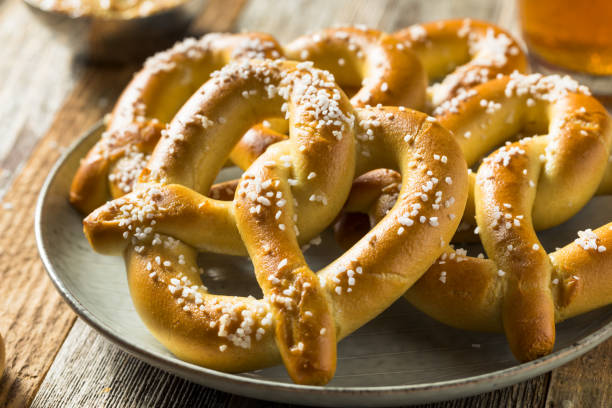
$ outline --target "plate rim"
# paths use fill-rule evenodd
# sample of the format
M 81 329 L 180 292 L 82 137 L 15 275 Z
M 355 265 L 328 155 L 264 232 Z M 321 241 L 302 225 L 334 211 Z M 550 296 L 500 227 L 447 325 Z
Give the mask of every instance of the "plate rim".
M 316 386 L 302 385 L 255 378 L 215 370 L 189 363 L 172 356 L 161 355 L 131 343 L 101 321 L 83 305 L 66 287 L 52 265 L 51 257 L 46 248 L 42 228 L 44 218 L 43 209 L 48 196 L 48 192 L 59 171 L 78 147 L 85 143 L 104 127 L 103 120 L 99 120 L 67 147 L 54 164 L 46 178 L 37 198 L 34 223 L 37 248 L 47 274 L 62 297 L 75 313 L 91 327 L 122 350 L 140 360 L 193 382 L 193 377 L 205 377 L 209 382 L 196 382 L 202 385 L 241 395 L 254 396 L 253 392 L 276 390 L 295 393 L 299 395 L 305 393 L 328 397 L 393 395 L 397 397 L 415 397 L 414 402 L 433 402 L 475 394 L 472 388 L 487 383 L 487 390 L 491 391 L 524 381 L 546 372 L 577 358 L 612 337 L 612 319 L 598 329 L 566 347 L 538 359 L 487 373 L 450 380 L 436 381 L 432 383 L 363 387 L 329 386 Z M 417 396 L 424 392 L 434 392 L 437 397 L 424 399 Z M 285 402 L 290 401 L 280 395 L 271 395 L 270 400 Z M 443 395 L 441 391 L 450 392 L 451 395 Z M 232 390 L 228 389 L 233 386 L 239 386 Z M 326 404 L 333 401 L 320 401 Z M 381 401 L 387 404 L 394 401 Z

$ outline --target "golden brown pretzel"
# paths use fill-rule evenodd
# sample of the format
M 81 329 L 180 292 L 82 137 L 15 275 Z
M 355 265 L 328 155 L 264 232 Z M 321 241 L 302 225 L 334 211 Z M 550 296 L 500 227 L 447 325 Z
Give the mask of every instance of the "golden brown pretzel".
M 487 22 L 468 19 L 456 19 L 435 21 L 423 24 L 416 24 L 394 33 L 393 36 L 414 52 L 422 63 L 432 85 L 428 90 L 428 100 L 431 110 L 443 102 L 467 91 L 475 86 L 502 75 L 508 75 L 514 71 L 528 72 L 527 59 L 519 44 L 509 33 L 497 26 Z
M 555 120 L 560 120 L 565 117 L 559 112 L 555 111 L 544 112 L 536 95 L 524 94 L 521 100 L 507 98 L 510 103 L 504 103 L 506 96 L 505 80 L 496 80 L 492 84 L 478 87 L 461 96 L 452 99 L 442 104 L 438 109 L 438 118 L 442 124 L 453 132 L 462 148 L 469 166 L 473 166 L 492 149 L 515 138 L 519 133 L 530 135 L 539 133 Z M 574 92 L 589 93 L 585 87 L 581 87 L 568 77 L 542 77 L 539 73 L 527 76 L 515 73 L 510 76 L 508 89 L 518 83 L 530 84 L 532 94 L 542 91 L 547 87 L 551 88 L 551 95 L 556 98 L 555 91 L 564 89 Z M 474 230 L 475 201 L 472 187 L 460 229 L 465 229 L 465 233 L 460 236 L 465 239 L 469 239 Z M 605 168 L 603 176 L 597 176 L 599 186 L 595 194 L 612 194 L 612 159 L 602 164 Z M 547 215 L 551 214 L 543 204 L 538 211 L 539 215 L 536 230 L 549 228 L 567 220 L 569 216 L 557 219 L 550 222 L 545 221 Z M 516 114 L 524 114 L 524 126 L 520 127 L 517 118 L 511 117 Z M 593 109 L 597 112 L 601 111 L 601 105 L 592 98 L 587 98 L 594 101 Z M 470 184 L 474 184 L 476 175 L 470 174 Z M 563 106 L 561 100 L 551 106 Z M 544 193 L 541 197 L 548 197 L 548 193 Z M 581 206 L 573 208 L 575 213 Z M 577 129 L 578 136 L 582 136 Z
M 438 113 L 441 104 L 458 95 L 464 95 L 473 87 L 504 74 L 509 74 L 515 71 L 526 72 L 528 68 L 526 56 L 514 38 L 504 30 L 487 22 L 463 19 L 459 20 L 443 20 L 420 25 L 414 25 L 390 35 L 378 31 L 355 27 L 326 29 L 298 38 L 285 47 L 285 55 L 292 60 L 312 60 L 317 67 L 329 70 L 343 89 L 356 92 L 350 101 L 357 107 L 382 105 L 401 106 Z M 270 144 L 282 140 L 284 135 L 259 128 L 250 133 L 235 149 L 241 160 L 237 164 L 244 169 Z M 427 76 L 432 85 L 428 88 L 427 107 L 424 103 Z M 367 154 L 367 149 L 361 152 Z
M 454 134 L 464 153 L 469 167 L 477 165 L 480 159 L 497 146 L 514 139 L 521 134 L 535 134 L 543 125 L 542 120 L 548 118 L 545 114 L 535 117 L 541 110 L 536 110 L 536 98 L 527 96 L 519 107 L 515 98 L 511 103 L 500 104 L 505 97 L 504 79 L 497 79 L 490 85 L 481 85 L 444 102 L 436 108 L 437 119 Z M 336 228 L 336 238 L 346 246 L 364 233 L 357 231 L 349 232 L 347 228 L 353 223 L 358 222 L 361 216 L 356 214 L 361 209 L 368 209 L 372 225 L 393 203 L 394 190 L 388 187 L 396 183 L 398 175 L 382 169 L 380 174 L 370 174 L 357 177 L 355 194 L 351 194 L 345 210 L 348 214 L 342 215 Z M 469 173 L 470 189 L 465 213 L 455 238 L 457 242 L 477 241 L 479 237 L 475 233 L 475 208 L 474 193 L 475 173 Z M 551 86 L 555 81 L 577 91 L 588 92 L 586 88 L 580 86 L 568 77 L 543 77 L 539 74 L 525 75 L 515 73 L 510 77 L 539 84 L 533 86 Z M 612 159 L 608 159 L 604 175 L 595 194 L 612 194 Z M 517 127 L 516 123 L 509 121 L 516 112 L 522 112 L 522 108 L 531 113 L 525 118 L 525 126 Z M 548 228 L 565 221 L 569 217 L 558 220 L 553 224 L 536 225 L 536 230 Z M 382 200 L 376 201 L 379 196 Z
M 349 94 L 354 94 L 351 98 L 351 103 L 356 107 L 375 106 L 379 105 L 402 106 L 422 110 L 425 105 L 427 78 L 422 66 L 414 53 L 402 46 L 401 42 L 392 36 L 379 31 L 360 27 L 343 27 L 326 29 L 299 37 L 284 47 L 284 54 L 289 59 L 299 61 L 312 61 L 318 68 L 327 70 L 333 74 L 336 82 Z M 286 138 L 284 134 L 276 129 L 266 129 L 258 127 L 249 132 L 236 146 L 232 159 L 239 167 L 246 168 L 270 145 Z
M 157 339 L 180 358 L 216 369 L 235 372 L 255 369 L 278 362 L 280 356 L 294 381 L 309 384 L 327 383 L 335 371 L 335 343 L 377 315 L 394 301 L 429 267 L 447 244 L 456 227 L 467 196 L 467 175 L 464 159 L 452 136 L 432 118 L 417 112 L 393 108 L 356 110 L 327 74 L 308 63 L 247 61 L 226 66 L 189 99 L 169 126 L 167 136 L 162 138 L 134 191 L 97 209 L 84 220 L 85 233 L 96 251 L 125 254 L 130 291 L 138 313 Z M 323 230 L 339 212 L 349 192 L 355 167 L 355 139 L 370 132 L 375 141 L 370 156 L 359 164 L 360 171 L 381 167 L 397 168 L 403 173 L 401 194 L 395 208 L 353 248 L 315 275 L 307 266 L 298 246 Z M 245 172 L 232 202 L 222 202 L 204 196 L 233 147 L 247 129 L 267 116 L 276 116 L 288 112 L 290 138 L 267 149 Z M 263 299 L 210 295 L 201 282 L 196 262 L 197 249 L 241 254 L 246 247 L 252 259 L 257 279 L 264 293 Z M 424 204 L 442 196 L 445 204 L 436 209 Z M 248 89 L 250 98 L 240 97 Z M 452 177 L 453 183 L 439 182 Z
M 207 34 L 199 40 L 190 38 L 176 44 L 173 48 L 157 54 L 146 61 L 142 70 L 138 72 L 124 91 L 114 108 L 103 136 L 83 160 L 72 182 L 70 197 L 71 203 L 81 212 L 87 214 L 106 201 L 109 196 L 116 198 L 130 191 L 164 129 L 183 103 L 208 79 L 210 74 L 234 59 L 247 58 L 280 58 L 282 51 L 275 39 L 268 35 L 259 33 L 225 34 Z
M 210 34 L 197 41 L 189 39 L 150 59 L 127 87 L 114 109 L 107 131 L 85 159 L 73 181 L 71 192 L 71 203 L 84 214 L 103 203 L 107 196 L 118 197 L 130 191 L 132 185 L 144 166 L 165 125 L 194 90 L 207 79 L 209 74 L 232 59 L 247 58 L 277 58 L 282 56 L 283 51 L 273 38 L 265 34 L 250 33 L 246 34 Z M 326 65 L 332 52 L 339 51 L 332 62 L 346 61 L 342 70 L 336 70 L 342 83 L 351 88 L 359 84 L 363 78 L 368 81 L 354 98 L 357 107 L 380 103 L 422 108 L 425 96 L 425 74 L 412 52 L 397 50 L 399 42 L 392 37 L 377 31 L 354 28 L 325 30 L 315 35 L 302 37 L 289 44 L 286 51 L 290 58 L 297 59 L 305 53 L 311 54 L 316 63 Z M 282 128 L 269 129 L 258 124 L 247 132 L 230 157 L 235 164 L 245 168 L 271 144 L 285 139 Z
M 525 138 L 501 148 L 484 160 L 477 173 L 473 189 L 477 224 L 484 247 L 491 260 L 466 257 L 464 253 L 451 251 L 426 273 L 424 282 L 411 290 L 406 296 L 427 313 L 443 321 L 460 327 L 488 329 L 498 328 L 501 321 L 513 353 L 522 362 L 550 353 L 554 344 L 555 322 L 612 302 L 611 252 L 607 251 L 612 237 L 609 225 L 592 232 L 583 232 L 577 242 L 548 256 L 535 234 L 535 230 L 557 225 L 571 217 L 597 192 L 612 192 L 604 175 L 609 174 L 612 145 L 612 130 L 609 115 L 597 100 L 588 94 L 588 90 L 567 77 L 513 74 L 476 87 L 470 95 L 448 104 L 451 108 L 439 118 L 456 136 L 469 163 L 519 131 L 546 135 Z M 394 181 L 392 174 L 378 179 L 370 175 L 362 179 L 348 201 L 348 209 L 368 208 L 373 219 L 379 218 L 390 205 L 379 202 L 375 187 Z M 447 286 L 431 297 L 434 277 Z M 474 275 L 467 280 L 475 289 L 467 290 L 466 276 L 473 271 Z

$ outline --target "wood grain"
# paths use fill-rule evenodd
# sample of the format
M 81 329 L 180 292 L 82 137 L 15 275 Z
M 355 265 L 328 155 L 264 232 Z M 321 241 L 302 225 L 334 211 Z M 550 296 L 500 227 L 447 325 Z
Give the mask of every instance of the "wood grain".
M 46 27 L 38 22 L 21 0 L 4 0 L 0 5 L 0 102 L 0 128 L 2 132 L 0 139 L 0 199 L 31 152 L 34 146 L 46 132 L 57 110 L 78 79 L 81 71 L 79 67 L 73 67 L 69 49 Z
M 169 407 L 224 406 L 230 397 L 228 394 L 202 387 L 152 367 L 120 351 L 116 347 L 94 332 L 82 321 L 78 319 L 57 356 L 56 361 L 62 361 L 62 364 L 53 364 L 46 378 L 54 380 L 48 385 L 41 388 L 31 406 L 36 407 L 64 406 L 69 407 Z
M 192 383 L 150 366 L 120 350 L 92 330 L 82 320 L 77 320 L 56 358 L 61 364 L 54 363 L 48 373 L 44 384 L 31 405 L 34 408 L 54 406 L 79 407 L 83 406 L 110 407 L 168 407 L 223 406 L 229 408 L 244 408 L 259 407 L 278 408 L 295 406 L 251 399 L 225 393 Z M 525 383 L 502 389 L 498 391 L 444 403 L 423 405 L 422 408 L 502 407 L 507 406 L 531 408 L 544 406 L 549 376 L 544 375 Z
M 274 35 L 282 42 L 287 42 L 300 35 L 322 28 L 337 25 L 346 25 L 363 24 L 370 27 L 388 31 L 394 31 L 412 24 L 428 20 L 468 16 L 497 22 L 502 3 L 483 0 L 465 0 L 461 1 L 443 0 L 376 0 L 300 0 L 288 1 L 266 0 L 250 0 L 237 20 L 236 31 L 251 30 L 268 32 Z
M 580 407 L 607 408 L 612 405 L 612 339 L 609 339 L 593 351 L 557 369 L 552 372 L 546 406 L 550 408 L 576 408 Z
M 34 210 L 37 195 L 50 168 L 58 158 L 63 148 L 73 141 L 78 134 L 98 120 L 109 107 L 101 102 L 114 100 L 131 75 L 132 69 L 88 69 L 56 118 L 50 131 L 36 148 L 6 195 L 3 208 L 0 212 L 0 227 L 4 233 L 0 244 L 3 249 L 0 253 L 0 307 L 2 313 L 0 328 L 5 336 L 7 352 L 7 370 L 0 383 L 0 406 L 15 407 L 25 407 L 33 397 L 53 359 L 74 321 L 75 317 L 61 298 L 46 275 L 38 258 L 33 230 Z
M 21 407 L 30 404 L 37 407 L 60 406 L 164 407 L 187 406 L 280 407 L 285 405 L 250 399 L 224 393 L 191 383 L 147 365 L 121 351 L 79 320 L 73 325 L 75 317 L 62 302 L 44 273 L 37 255 L 32 230 L 34 201 L 43 180 L 60 151 L 106 112 L 136 67 L 86 67 L 73 63 L 66 48 L 48 39 L 47 30 L 34 23 L 19 0 L 0 0 L 0 75 L 6 83 L 0 89 L 0 121 L 7 137 L 0 138 L 0 168 L 8 169 L 0 174 L 0 194 L 14 181 L 5 198 L 6 209 L 0 209 L 0 226 L 5 233 L 0 242 L 0 327 L 7 341 L 8 370 L 0 385 L 0 406 Z M 285 42 L 307 31 L 335 24 L 365 24 L 390 31 L 425 19 L 467 16 L 495 21 L 516 33 L 515 2 L 478 0 L 451 1 L 387 0 L 383 1 L 319 0 L 278 1 L 274 0 L 212 0 L 194 28 L 195 32 L 255 29 L 270 32 Z M 426 407 L 487 407 L 510 406 L 528 407 L 605 406 L 610 404 L 611 340 L 585 356 L 553 372 L 523 383 L 497 391 L 468 398 L 430 405 Z M 38 143 L 60 106 L 62 106 L 44 139 Z M 70 96 L 61 104 L 61 100 L 72 90 Z

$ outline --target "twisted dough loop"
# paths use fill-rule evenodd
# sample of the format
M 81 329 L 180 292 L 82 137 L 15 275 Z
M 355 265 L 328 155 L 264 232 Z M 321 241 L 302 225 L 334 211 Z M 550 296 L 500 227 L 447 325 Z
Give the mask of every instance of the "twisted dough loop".
M 547 132 L 553 135 L 565 135 L 563 139 L 553 139 L 554 144 L 568 138 L 576 142 L 577 150 L 563 149 L 567 156 L 564 162 L 582 154 L 588 144 L 581 145 L 590 124 L 604 127 L 599 132 L 606 133 L 607 114 L 595 99 L 585 96 L 554 95 L 555 89 L 562 93 L 568 90 L 575 92 L 581 91 L 578 85 L 568 78 L 546 77 L 536 74 L 527 76 L 514 73 L 510 78 L 500 79 L 473 89 L 466 95 L 452 99 L 441 106 L 438 118 L 442 124 L 453 132 L 464 153 L 468 166 L 473 166 L 492 149 L 514 138 L 517 133 L 536 134 Z M 539 186 L 534 205 L 534 220 L 536 230 L 550 228 L 567 220 L 581 208 L 592 195 L 583 196 L 580 202 L 567 202 L 563 187 L 573 190 L 572 183 L 578 185 L 578 191 L 592 191 L 593 184 L 598 185 L 597 194 L 612 194 L 612 161 L 600 159 L 593 178 L 586 179 L 586 185 L 582 186 L 585 171 L 568 166 L 561 167 L 557 162 L 549 162 L 546 168 L 544 184 Z M 460 229 L 472 231 L 475 211 L 474 189 L 471 187 L 465 214 Z M 518 83 L 531 88 L 533 93 L 541 92 L 547 87 L 551 88 L 550 97 L 564 96 L 555 103 L 523 91 L 521 95 L 513 95 Z M 556 145 L 552 144 L 550 149 L 543 152 L 545 159 Z M 553 173 L 559 169 L 565 169 L 564 176 Z M 569 133 L 563 126 L 574 126 Z M 573 104 L 579 110 L 572 115 Z M 475 174 L 469 182 L 475 184 Z M 462 234 L 462 238 L 472 238 L 467 234 Z M 605 168 L 603 177 L 601 166 Z M 588 127 L 581 128 L 581 124 Z
M 437 320 L 454 327 L 467 330 L 504 332 L 503 315 L 504 293 L 509 275 L 499 276 L 499 268 L 493 260 L 465 256 L 462 250 L 457 252 L 449 248 L 442 256 L 405 295 L 410 302 L 424 312 Z M 607 305 L 611 302 L 612 282 L 609 275 L 612 268 L 612 257 L 603 255 L 592 250 L 584 250 L 582 241 L 579 240 L 548 254 L 552 265 L 550 284 L 554 306 L 554 320 L 559 322 Z M 612 248 L 612 222 L 593 231 L 597 237 L 597 245 Z
M 282 50 L 274 38 L 266 34 L 254 33 L 239 34 L 209 34 L 198 40 L 188 39 L 150 58 L 127 86 L 115 106 L 103 136 L 83 160 L 73 180 L 70 193 L 70 202 L 82 213 L 87 214 L 105 202 L 108 196 L 115 198 L 129 192 L 153 150 L 166 126 L 186 100 L 209 78 L 210 74 L 227 64 L 230 60 L 245 58 L 277 58 L 282 56 Z
M 297 38 L 285 47 L 285 54 L 289 59 L 313 62 L 318 68 L 327 70 L 333 74 L 338 84 L 348 92 L 355 91 L 350 102 L 356 107 L 375 106 L 379 104 L 386 106 L 404 106 L 421 110 L 425 102 L 426 75 L 421 64 L 413 52 L 405 49 L 397 38 L 379 31 L 357 27 L 344 27 L 327 29 Z
M 104 202 L 110 193 L 115 199 L 130 191 L 166 125 L 186 100 L 212 73 L 233 59 L 248 58 L 280 58 L 284 51 L 270 35 L 256 33 L 240 34 L 210 34 L 199 40 L 189 39 L 150 59 L 127 87 L 116 105 L 108 125 L 108 130 L 83 161 L 73 181 L 70 202 L 83 213 L 88 213 Z M 348 77 L 343 76 L 351 87 L 355 70 L 367 71 L 372 80 L 370 85 L 364 87 L 358 96 L 366 103 L 383 103 L 394 99 L 420 109 L 424 102 L 425 88 L 425 76 L 419 63 L 412 53 L 398 51 L 395 46 L 398 40 L 377 31 L 346 28 L 329 31 L 324 45 L 315 46 L 302 39 L 288 46 L 287 52 L 296 59 L 303 52 L 312 52 L 316 58 L 321 50 L 329 52 L 345 39 L 338 36 L 351 36 L 345 49 Z M 285 139 L 282 128 L 271 130 L 257 124 L 237 146 L 230 157 L 234 163 L 245 168 L 271 144 Z M 365 64 L 359 64 L 356 55 L 362 56 L 366 53 Z
M 444 20 L 414 25 L 394 33 L 393 36 L 417 55 L 425 70 L 431 83 L 440 79 L 440 83 L 434 83 L 428 90 L 428 101 L 431 109 L 452 98 L 462 94 L 475 86 L 496 78 L 500 75 L 509 74 L 515 71 L 528 72 L 527 58 L 518 43 L 507 31 L 487 22 L 468 19 L 455 19 L 453 20 Z
M 478 171 L 473 188 L 476 218 L 482 241 L 490 260 L 466 257 L 463 251 L 450 251 L 432 267 L 418 284 L 407 293 L 407 298 L 427 313 L 444 322 L 469 329 L 504 329 L 512 350 L 519 360 L 527 361 L 549 353 L 554 345 L 554 322 L 611 303 L 610 276 L 610 224 L 593 232 L 587 231 L 574 243 L 547 256 L 534 231 L 560 224 L 579 211 L 596 192 L 610 191 L 604 174 L 609 173 L 612 136 L 609 116 L 603 107 L 586 90 L 567 78 L 514 74 L 476 87 L 471 93 L 450 101 L 439 119 L 457 138 L 469 164 L 522 129 L 530 134 L 549 134 L 525 138 L 501 148 L 485 159 Z M 375 222 L 393 202 L 393 174 L 370 174 L 360 179 L 346 204 L 349 211 L 367 210 Z M 355 232 L 344 233 L 342 224 L 337 227 L 338 235 L 349 242 Z M 381 195 L 382 185 L 391 186 Z
M 595 193 L 605 172 L 612 144 L 612 130 L 607 112 L 594 98 L 580 93 L 572 93 L 546 89 L 546 78 L 515 76 L 500 81 L 506 98 L 499 102 L 508 105 L 520 104 L 508 126 L 517 127 L 529 121 L 535 122 L 535 129 L 538 134 L 538 120 L 548 117 L 548 135 L 521 140 L 499 150 L 484 161 L 476 176 L 475 193 L 476 218 L 484 248 L 500 270 L 508 274 L 502 306 L 502 321 L 510 347 L 519 360 L 527 361 L 550 353 L 554 347 L 555 333 L 555 308 L 550 285 L 552 278 L 552 264 L 536 235 L 535 228 L 546 228 L 560 223 L 578 212 Z M 520 109 L 521 102 L 527 107 L 527 98 L 535 98 L 532 109 Z M 599 257 L 610 256 L 597 253 Z
M 407 290 L 442 251 L 456 227 L 467 196 L 466 166 L 459 149 L 448 132 L 423 114 L 394 108 L 358 110 L 355 119 L 349 102 L 325 73 L 304 64 L 267 61 L 228 65 L 185 104 L 154 151 L 141 183 L 136 185 L 135 191 L 96 210 L 84 222 L 87 236 L 95 250 L 125 251 L 130 289 L 137 311 L 158 340 L 182 359 L 224 371 L 246 371 L 273 364 L 281 357 L 295 382 L 317 384 L 328 382 L 335 370 L 335 343 L 380 313 Z M 364 167 L 368 170 L 382 166 L 399 169 L 403 175 L 400 199 L 392 211 L 355 246 L 314 276 L 299 250 L 298 241 L 309 227 L 317 233 L 325 228 L 341 208 L 350 189 L 355 161 L 354 138 L 370 130 L 377 143 Z M 265 295 L 262 299 L 210 295 L 202 285 L 196 264 L 196 248 L 209 248 L 235 224 L 253 261 L 256 277 Z M 270 147 L 243 175 L 233 202 L 223 203 L 199 194 L 207 191 L 232 147 L 245 130 L 265 117 L 278 115 L 283 105 L 288 107 L 290 139 Z M 215 230 L 211 235 L 201 234 L 202 219 L 209 220 L 221 205 L 226 219 L 206 227 Z M 424 201 L 440 197 L 447 202 L 438 209 L 423 206 Z M 172 223 L 186 213 L 188 221 L 177 228 Z M 247 98 L 241 97 L 243 90 L 257 90 Z M 241 121 L 223 121 L 224 117 L 241 117 Z M 452 176 L 452 184 L 438 181 Z
M 375 106 L 379 105 L 402 106 L 422 110 L 425 105 L 426 85 L 426 75 L 419 61 L 414 53 L 404 47 L 397 39 L 380 31 L 358 27 L 344 27 L 327 29 L 297 38 L 284 48 L 285 56 L 291 60 L 302 61 L 312 61 L 317 68 L 328 70 L 342 89 L 349 93 L 354 93 L 350 102 L 356 107 Z M 235 148 L 231 159 L 242 168 L 246 168 L 272 144 L 285 139 L 285 135 L 277 129 L 269 129 L 257 127 L 247 133 Z

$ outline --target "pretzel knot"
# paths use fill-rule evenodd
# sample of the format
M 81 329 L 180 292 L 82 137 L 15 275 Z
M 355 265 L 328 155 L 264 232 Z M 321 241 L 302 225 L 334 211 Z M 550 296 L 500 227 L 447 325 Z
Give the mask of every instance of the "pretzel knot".
M 235 372 L 255 369 L 276 363 L 281 358 L 294 382 L 306 384 L 328 383 L 336 368 L 336 342 L 379 314 L 402 294 L 421 276 L 446 246 L 456 228 L 467 197 L 467 171 L 461 151 L 448 131 L 422 113 L 396 108 L 354 110 L 329 73 L 313 68 L 312 64 L 266 60 L 230 64 L 217 73 L 182 107 L 158 144 L 134 191 L 97 209 L 84 220 L 85 233 L 96 251 L 115 253 L 124 251 L 131 294 L 137 311 L 158 340 L 180 358 L 215 369 Z M 360 172 L 383 166 L 397 169 L 403 174 L 401 192 L 395 207 L 356 245 L 316 274 L 308 266 L 299 248 L 331 224 L 347 198 L 355 170 L 355 140 L 370 130 L 375 141 L 370 158 L 360 164 Z M 205 196 L 218 172 L 245 130 L 267 117 L 280 117 L 289 120 L 289 140 L 274 144 L 245 171 L 232 201 L 218 201 Z M 264 299 L 209 294 L 201 281 L 196 261 L 197 250 L 250 255 Z M 447 203 L 435 209 L 424 204 L 441 196 Z
M 338 84 L 348 93 L 352 94 L 351 103 L 356 107 L 384 105 L 401 106 L 419 110 L 424 110 L 438 114 L 450 99 L 468 95 L 471 88 L 505 74 L 510 74 L 515 71 L 524 72 L 528 70 L 527 59 L 517 42 L 511 35 L 495 25 L 481 21 L 463 19 L 459 20 L 443 20 L 420 25 L 414 25 L 391 34 L 360 27 L 352 27 L 325 29 L 296 39 L 285 46 L 285 55 L 292 60 L 310 60 L 319 68 L 329 70 L 335 77 Z M 270 145 L 286 138 L 279 130 L 257 127 L 248 132 L 235 150 L 236 165 L 245 168 Z M 215 193 L 232 186 L 214 186 Z M 365 149 L 360 152 L 367 155 L 369 150 Z M 430 86 L 426 88 L 428 78 Z
M 526 58 L 514 40 L 506 32 L 488 23 L 466 19 L 441 21 L 422 25 L 415 25 L 391 35 L 361 27 L 350 27 L 329 29 L 295 39 L 283 49 L 272 36 L 258 33 L 230 34 L 209 34 L 198 40 L 188 39 L 149 59 L 126 88 L 109 117 L 107 131 L 82 162 L 73 180 L 70 197 L 71 202 L 81 213 L 88 213 L 104 202 L 109 194 L 115 198 L 129 192 L 141 172 L 166 125 L 186 100 L 213 72 L 232 60 L 244 58 L 277 58 L 285 56 L 294 60 L 312 60 L 317 67 L 330 70 L 347 93 L 354 94 L 350 101 L 357 107 L 382 104 L 422 109 L 425 104 L 426 77 L 433 81 L 443 77 L 454 69 L 452 73 L 429 89 L 429 108 L 433 109 L 446 100 L 502 73 L 526 70 Z M 249 129 L 230 155 L 230 160 L 245 169 L 272 144 L 286 139 L 286 127 L 267 119 L 263 126 L 259 124 Z
M 508 140 L 506 145 L 484 159 L 472 183 L 474 208 L 480 239 L 490 259 L 469 258 L 464 250 L 448 250 L 406 295 L 409 300 L 427 313 L 448 324 L 468 329 L 504 331 L 514 354 L 521 361 L 531 360 L 552 352 L 555 338 L 555 322 L 609 304 L 612 300 L 612 223 L 595 230 L 580 231 L 578 240 L 548 255 L 534 232 L 557 225 L 567 220 L 582 208 L 594 194 L 611 194 L 612 190 L 609 176 L 612 165 L 612 127 L 606 110 L 586 89 L 567 77 L 514 74 L 477 86 L 469 94 L 450 101 L 438 118 L 458 139 L 469 165 L 473 164 L 493 147 Z M 394 201 L 379 187 L 395 180 L 397 176 L 378 172 L 361 177 L 348 201 L 348 208 L 354 211 L 360 208 L 368 210 L 375 222 Z M 520 131 L 535 135 L 512 143 L 508 141 Z M 340 236 L 356 235 L 354 231 L 343 232 L 343 224 L 337 227 Z
M 109 194 L 115 198 L 129 192 L 140 174 L 166 126 L 186 100 L 208 79 L 211 73 L 221 68 L 230 61 L 246 58 L 282 58 L 282 49 L 273 37 L 260 33 L 226 34 L 212 33 L 197 40 L 190 38 L 176 44 L 173 48 L 157 54 L 146 61 L 142 70 L 135 75 L 122 94 L 108 119 L 107 128 L 99 142 L 94 146 L 83 160 L 73 180 L 70 193 L 70 202 L 81 212 L 87 214 L 106 201 Z

